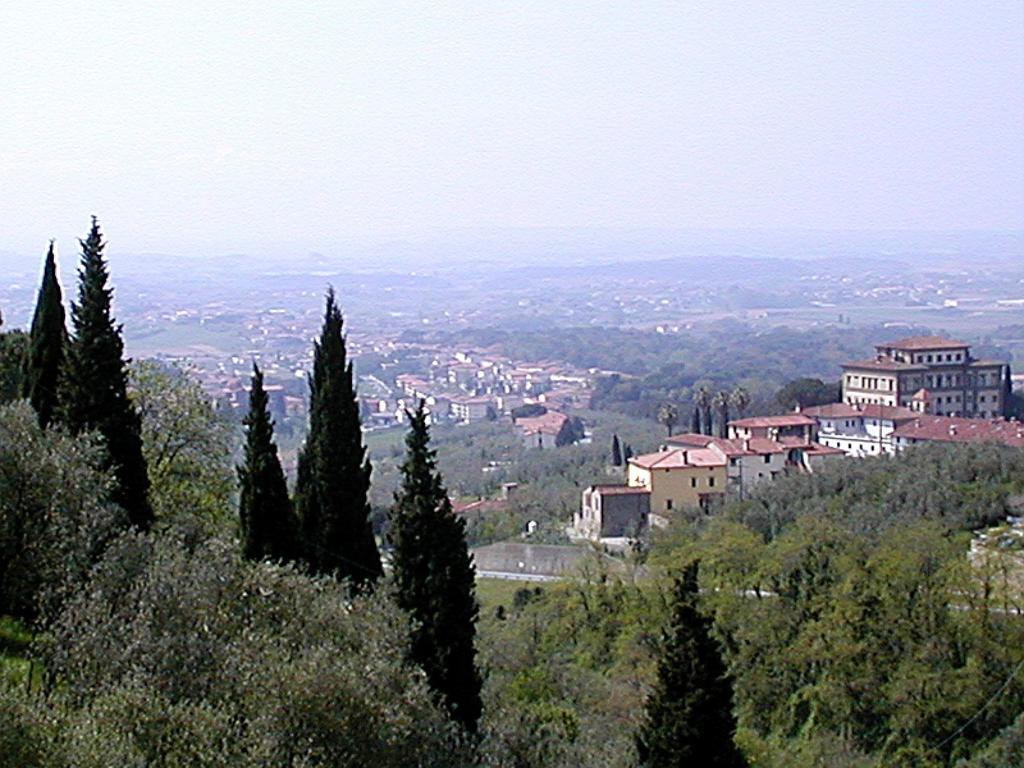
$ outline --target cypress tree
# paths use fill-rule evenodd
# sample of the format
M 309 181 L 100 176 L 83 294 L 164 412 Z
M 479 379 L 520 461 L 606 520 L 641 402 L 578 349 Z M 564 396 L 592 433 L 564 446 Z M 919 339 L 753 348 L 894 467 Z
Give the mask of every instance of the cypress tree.
M 436 468 L 435 452 L 429 448 L 429 433 L 422 400 L 416 412 L 409 415 L 411 427 L 406 439 L 407 455 L 401 468 L 402 480 L 391 514 L 389 539 L 393 547 L 393 576 L 399 605 L 411 614 L 414 624 L 411 641 L 411 658 L 425 671 L 428 681 L 454 720 L 474 732 L 481 712 L 481 678 L 476 666 L 474 642 L 478 606 L 475 596 L 474 567 L 466 544 L 464 520 L 455 515 L 441 477 Z
M 653 692 L 647 701 L 645 719 L 635 740 L 641 765 L 645 768 L 680 768 L 694 766 L 713 768 L 740 768 L 747 763 L 733 742 L 737 723 L 733 713 L 732 687 L 716 642 L 710 634 L 711 620 L 698 611 L 697 564 L 689 565 L 675 584 L 671 621 L 662 641 L 662 652 L 658 664 L 658 678 Z
M 45 429 L 53 418 L 57 404 L 59 375 L 64 361 L 64 349 L 66 338 L 65 313 L 62 301 L 62 292 L 56 276 L 56 267 L 53 241 L 51 240 L 45 261 L 43 274 L 31 327 L 28 353 L 25 363 L 25 373 L 23 385 L 23 394 L 30 402 L 36 412 L 40 426 Z
M 115 483 L 110 499 L 125 509 L 132 525 L 141 530 L 149 530 L 153 521 L 153 512 L 148 499 L 149 482 L 146 463 L 142 450 L 140 417 L 127 395 L 127 369 L 123 354 L 122 326 L 116 325 L 111 314 L 112 289 L 107 287 L 108 273 L 103 254 L 104 247 L 97 219 L 93 217 L 89 236 L 81 242 L 82 252 L 77 303 L 72 303 L 72 322 L 74 333 L 67 347 L 60 394 L 60 418 L 73 434 L 96 430 L 103 438 L 107 453 L 106 468 L 113 470 Z
M 702 434 L 701 425 L 700 410 L 698 406 L 695 406 L 692 413 L 691 420 L 691 433 L 696 434 Z
M 237 468 L 240 488 L 239 514 L 243 556 L 253 560 L 265 559 L 288 560 L 294 555 L 291 544 L 296 532 L 286 481 L 274 439 L 274 423 L 269 412 L 267 395 L 263 386 L 264 376 L 254 362 L 249 401 L 249 411 L 244 420 L 245 432 L 244 463 Z
M 310 384 L 310 426 L 308 436 L 299 458 L 296 492 L 296 507 L 300 518 L 302 555 L 313 572 L 350 579 L 358 586 L 377 579 L 383 572 L 369 517 L 370 513 L 368 498 L 371 468 L 363 442 L 352 365 L 347 356 L 341 313 L 331 288 L 327 294 L 325 315 L 321 336 L 314 348 L 314 369 Z
M 613 434 L 612 447 L 611 446 L 612 466 L 619 467 L 623 465 L 623 461 L 621 448 L 618 436 L 617 434 Z

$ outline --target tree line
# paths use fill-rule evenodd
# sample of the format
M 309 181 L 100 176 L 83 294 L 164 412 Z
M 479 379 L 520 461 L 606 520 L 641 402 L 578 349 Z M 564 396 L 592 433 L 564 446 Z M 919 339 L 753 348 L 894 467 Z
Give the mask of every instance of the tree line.
M 238 466 L 240 548 L 248 559 L 290 563 L 309 575 L 336 579 L 355 592 L 370 591 L 385 573 L 371 526 L 367 496 L 371 470 L 362 436 L 352 366 L 347 357 L 341 311 L 329 289 L 322 331 L 314 347 L 314 366 L 310 381 L 310 431 L 300 455 L 296 490 L 290 496 L 277 452 L 262 373 L 254 363 L 242 463 Z M 97 494 L 114 510 L 123 511 L 124 526 L 144 535 L 157 523 L 149 497 L 150 478 L 143 450 L 141 417 L 128 392 L 129 373 L 120 326 L 112 315 L 112 293 L 100 225 L 95 217 L 81 248 L 77 301 L 71 302 L 71 333 L 67 328 L 53 242 L 46 255 L 36 308 L 24 348 L 17 392 L 30 402 L 40 428 L 71 437 L 96 435 L 97 449 L 91 456 L 99 473 L 109 475 L 111 482 Z M 472 732 L 480 715 L 480 679 L 475 664 L 474 642 L 476 610 L 472 564 L 465 541 L 465 523 L 454 515 L 430 447 L 427 417 L 422 404 L 412 418 L 402 485 L 391 511 L 390 528 L 392 582 L 399 605 L 411 615 L 411 655 L 455 721 Z M 34 618 L 33 590 L 3 590 L 18 597 L 0 610 Z M 5 529 L 24 543 L 29 528 Z M 93 542 L 91 560 L 100 555 Z
M 390 512 L 385 557 L 372 533 L 368 497 L 370 472 L 340 307 L 329 289 L 310 382 L 310 429 L 300 455 L 295 489 L 290 493 L 277 449 L 263 374 L 254 362 L 241 461 L 236 471 L 238 546 L 193 526 L 171 525 L 172 506 L 208 507 L 207 490 L 224 497 L 224 477 L 204 464 L 204 451 L 222 452 L 223 436 L 190 417 L 209 407 L 195 388 L 176 389 L 178 422 L 162 423 L 159 401 L 171 379 L 153 366 L 128 366 L 120 326 L 114 319 L 104 241 L 96 218 L 82 246 L 77 299 L 72 304 L 68 331 L 52 242 L 48 251 L 31 329 L 14 347 L 19 361 L 12 390 L 29 404 L 0 407 L 0 613 L 21 617 L 39 630 L 24 690 L 4 689 L 0 702 L 0 765 L 105 765 L 175 761 L 192 764 L 521 765 L 498 726 L 481 733 L 483 674 L 477 663 L 475 575 L 463 520 L 455 515 L 437 463 L 423 402 L 411 415 L 401 478 Z M 736 754 L 729 681 L 715 674 L 691 679 L 666 662 L 666 682 L 652 698 L 650 722 L 636 736 L 644 766 L 678 765 L 678 755 Z M 696 594 L 688 587 L 679 591 L 680 613 L 664 640 L 665 653 L 700 651 L 699 665 L 722 666 L 706 620 L 695 614 Z M 680 697 L 720 703 L 716 731 L 679 727 L 658 714 Z M 182 468 L 198 488 L 173 481 Z M 421 676 L 405 677 L 406 663 Z

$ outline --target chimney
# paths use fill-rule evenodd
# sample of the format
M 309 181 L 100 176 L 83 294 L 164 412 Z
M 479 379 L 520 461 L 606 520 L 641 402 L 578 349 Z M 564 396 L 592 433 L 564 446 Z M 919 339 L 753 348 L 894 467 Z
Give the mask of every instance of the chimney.
M 750 439 L 748 438 L 744 438 L 743 441 L 742 446 L 744 451 L 749 451 L 750 449 Z

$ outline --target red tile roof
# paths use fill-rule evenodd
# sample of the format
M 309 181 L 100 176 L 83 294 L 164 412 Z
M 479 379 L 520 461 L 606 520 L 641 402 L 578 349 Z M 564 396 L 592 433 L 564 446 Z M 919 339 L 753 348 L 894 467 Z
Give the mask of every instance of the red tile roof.
M 918 413 L 902 406 L 895 406 L 876 404 L 862 404 L 832 403 L 819 406 L 808 407 L 801 412 L 816 418 L 854 418 L 863 417 L 898 421 L 916 418 Z
M 957 417 L 923 415 L 900 426 L 892 433 L 894 437 L 914 441 L 963 442 L 997 442 L 1008 446 L 1024 448 L 1024 424 L 1014 421 L 973 419 Z
M 527 435 L 542 433 L 557 435 L 565 423 L 568 419 L 567 415 L 554 411 L 548 411 L 547 413 L 533 417 L 525 417 L 516 419 L 515 424 Z
M 928 350 L 952 348 L 967 348 L 968 344 L 943 337 L 931 335 L 933 336 L 917 336 L 904 338 L 882 344 L 876 345 L 876 349 L 889 348 L 903 350 Z
M 810 426 L 815 424 L 815 420 L 801 413 L 791 413 L 786 415 L 773 416 L 753 417 L 729 421 L 729 425 L 733 427 L 750 428 L 785 427 L 796 426 Z
M 661 469 L 684 468 L 707 466 L 725 466 L 725 458 L 713 450 L 705 448 L 683 449 L 676 448 L 630 458 L 628 462 L 644 469 Z
M 893 371 L 903 371 L 928 370 L 928 366 L 920 364 L 915 364 L 900 362 L 886 358 L 882 359 L 871 359 L 848 362 L 841 365 L 842 369 L 863 369 Z
M 666 444 L 685 447 L 705 447 L 712 442 L 719 439 L 712 436 L 697 433 L 682 433 L 667 438 Z
M 806 453 L 812 455 L 846 455 L 845 451 L 841 449 L 828 446 L 818 443 L 812 443 L 801 448 Z

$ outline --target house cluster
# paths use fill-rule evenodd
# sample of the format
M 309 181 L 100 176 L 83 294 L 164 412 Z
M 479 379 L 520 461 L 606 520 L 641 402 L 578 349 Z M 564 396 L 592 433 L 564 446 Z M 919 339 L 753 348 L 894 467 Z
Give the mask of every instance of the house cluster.
M 728 422 L 728 439 L 690 433 L 670 437 L 659 451 L 627 459 L 625 484 L 591 486 L 583 491 L 580 510 L 575 515 L 573 530 L 580 537 L 594 540 L 639 537 L 651 525 L 665 525 L 673 514 L 687 510 L 707 509 L 717 500 L 743 497 L 755 486 L 791 472 L 813 472 L 824 462 L 843 456 L 845 452 L 814 441 L 815 420 L 803 414 L 738 419 Z
M 844 364 L 841 402 L 799 410 L 790 414 L 734 420 L 728 423 L 728 440 L 694 433 L 671 437 L 660 451 L 627 460 L 625 485 L 595 485 L 584 490 L 573 528 L 577 536 L 594 540 L 638 537 L 651 525 L 664 524 L 676 510 L 707 509 L 714 500 L 726 497 L 741 498 L 758 484 L 792 472 L 811 472 L 834 458 L 891 455 L 909 446 L 926 442 L 994 442 L 1024 449 L 1024 423 L 1002 417 L 1011 392 L 1009 364 L 973 358 L 968 344 L 938 337 L 911 337 L 877 346 L 875 359 Z
M 802 412 L 816 421 L 816 438 L 823 444 L 855 457 L 892 454 L 908 446 L 925 442 L 994 442 L 1024 448 L 1024 424 L 1004 418 L 1011 387 L 1010 366 L 1004 362 L 975 359 L 968 344 L 940 337 L 927 336 L 907 338 L 877 346 L 875 359 L 850 363 L 843 365 L 842 402 L 808 408 Z
M 935 336 L 921 336 L 907 338 L 876 346 L 875 358 L 843 364 L 842 380 L 843 402 L 849 404 L 898 406 L 933 415 L 993 419 L 1003 416 L 1008 381 L 1010 376 L 1009 365 L 999 361 L 975 359 L 966 343 Z
M 447 358 L 440 355 L 431 362 L 429 369 L 421 373 L 402 373 L 395 377 L 393 393 L 387 397 L 368 398 L 364 403 L 364 422 L 369 426 L 390 426 L 404 422 L 406 410 L 424 400 L 433 421 L 468 423 L 505 418 L 511 419 L 524 443 L 529 447 L 547 448 L 578 440 L 583 435 L 570 435 L 573 420 L 564 412 L 588 405 L 591 394 L 589 375 L 556 363 L 518 363 L 492 356 L 457 352 Z

